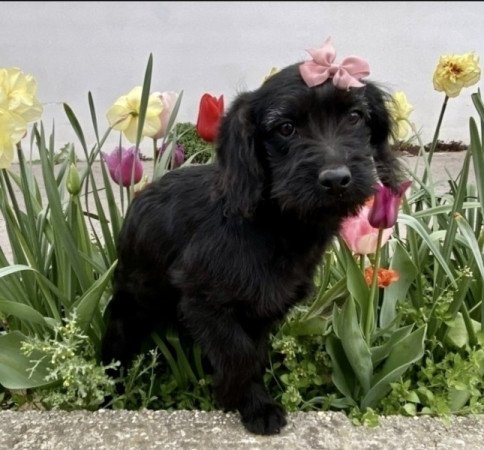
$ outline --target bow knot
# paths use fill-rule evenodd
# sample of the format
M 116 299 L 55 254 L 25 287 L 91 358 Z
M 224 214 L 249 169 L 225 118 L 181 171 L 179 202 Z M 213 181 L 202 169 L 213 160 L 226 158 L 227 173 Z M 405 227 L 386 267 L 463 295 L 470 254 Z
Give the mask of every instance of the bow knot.
M 324 83 L 327 79 L 332 78 L 334 84 L 337 88 L 346 90 L 352 87 L 360 87 L 365 86 L 359 80 L 369 75 L 369 64 L 363 59 L 356 56 L 351 56 L 344 58 L 340 64 L 333 63 L 336 57 L 335 49 L 329 37 L 321 48 L 308 50 L 313 59 L 302 63 L 299 67 L 301 76 L 308 86 L 311 87 Z

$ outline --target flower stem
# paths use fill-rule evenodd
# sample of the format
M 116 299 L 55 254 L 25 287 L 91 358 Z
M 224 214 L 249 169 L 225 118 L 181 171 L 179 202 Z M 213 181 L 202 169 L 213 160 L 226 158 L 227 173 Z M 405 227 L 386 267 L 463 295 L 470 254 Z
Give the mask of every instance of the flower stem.
M 430 164 L 432 158 L 437 146 L 439 134 L 447 104 L 449 99 L 450 98 L 446 95 L 444 99 L 438 120 L 436 128 L 434 134 L 432 143 L 430 148 L 428 152 L 428 163 Z M 426 181 L 424 177 L 424 182 Z
M 381 255 L 381 247 L 383 235 L 383 228 L 379 228 L 378 236 L 377 241 L 377 246 L 375 255 L 374 268 L 371 286 L 369 295 L 368 308 L 366 317 L 365 330 L 365 336 L 367 344 L 370 346 L 371 342 L 371 335 L 377 321 L 378 299 L 378 270 L 380 265 Z
M 156 172 L 157 158 L 157 140 L 155 139 L 153 139 L 153 152 L 154 168 L 155 172 Z

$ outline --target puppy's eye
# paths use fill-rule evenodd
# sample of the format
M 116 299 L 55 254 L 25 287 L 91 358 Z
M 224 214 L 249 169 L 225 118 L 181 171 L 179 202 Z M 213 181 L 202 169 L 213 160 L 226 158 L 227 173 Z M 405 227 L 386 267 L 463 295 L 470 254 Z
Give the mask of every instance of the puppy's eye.
M 278 130 L 279 134 L 280 134 L 285 137 L 289 137 L 294 134 L 295 130 L 295 126 L 290 122 L 287 122 L 280 125 L 277 130 Z
M 361 111 L 355 110 L 348 113 L 348 122 L 352 125 L 357 125 L 363 118 L 363 114 Z

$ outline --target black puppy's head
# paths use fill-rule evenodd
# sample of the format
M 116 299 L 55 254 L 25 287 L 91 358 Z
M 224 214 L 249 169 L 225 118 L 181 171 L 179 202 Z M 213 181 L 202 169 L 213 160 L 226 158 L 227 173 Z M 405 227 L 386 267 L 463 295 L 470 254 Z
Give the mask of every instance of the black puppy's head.
M 364 87 L 345 90 L 337 89 L 330 80 L 318 86 L 308 87 L 301 77 L 297 64 L 288 67 L 270 78 L 256 91 L 242 94 L 236 99 L 221 124 L 217 148 L 217 156 L 220 169 L 220 189 L 224 197 L 226 211 L 251 216 L 262 200 L 277 204 L 281 211 L 292 211 L 303 217 L 326 214 L 342 217 L 355 212 L 373 192 L 373 188 L 377 179 L 396 190 L 400 177 L 398 164 L 387 143 L 391 129 L 391 120 L 385 104 L 385 93 L 372 83 L 365 83 Z

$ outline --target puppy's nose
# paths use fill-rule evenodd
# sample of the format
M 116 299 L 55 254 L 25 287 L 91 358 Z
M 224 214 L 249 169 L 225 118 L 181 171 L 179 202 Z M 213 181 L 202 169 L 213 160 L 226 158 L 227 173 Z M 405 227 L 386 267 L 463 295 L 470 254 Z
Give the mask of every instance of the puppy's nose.
M 347 166 L 340 166 L 333 168 L 324 170 L 320 173 L 318 178 L 321 185 L 324 189 L 330 193 L 340 193 L 346 189 L 351 183 L 351 174 Z

